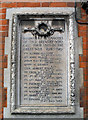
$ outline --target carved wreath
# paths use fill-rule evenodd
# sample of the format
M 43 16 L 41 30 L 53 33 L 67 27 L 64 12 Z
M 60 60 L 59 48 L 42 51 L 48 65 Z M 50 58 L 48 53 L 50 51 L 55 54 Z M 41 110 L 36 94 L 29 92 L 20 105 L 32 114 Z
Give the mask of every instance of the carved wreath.
M 32 35 L 36 37 L 36 36 L 40 37 L 44 37 L 45 38 L 50 36 L 54 34 L 55 31 L 62 32 L 64 32 L 63 28 L 55 29 L 51 27 L 51 26 L 44 22 L 39 23 L 36 27 L 35 27 L 31 29 L 27 28 L 24 29 L 24 32 L 31 32 L 32 34 Z

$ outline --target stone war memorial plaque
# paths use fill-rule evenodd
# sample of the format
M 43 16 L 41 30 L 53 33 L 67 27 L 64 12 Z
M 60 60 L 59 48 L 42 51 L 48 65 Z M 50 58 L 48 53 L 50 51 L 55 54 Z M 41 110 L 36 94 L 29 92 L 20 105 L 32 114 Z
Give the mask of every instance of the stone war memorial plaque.
M 48 27 L 50 27 L 50 29 L 57 29 L 57 31 L 49 31 L 51 32 L 55 32 L 50 35 L 50 33 L 48 37 L 48 35 L 43 36 L 33 35 L 31 32 L 27 31 L 22 33 L 21 50 L 21 105 L 25 106 L 26 105 L 42 106 L 40 105 L 49 106 L 67 106 L 67 89 L 68 80 L 67 75 L 68 73 L 67 68 L 68 64 L 67 62 L 68 50 L 66 46 L 68 45 L 67 40 L 66 31 L 67 28 L 63 19 L 61 20 L 56 19 L 58 20 L 36 21 L 38 22 L 28 21 L 26 22 L 26 26 L 24 20 L 22 23 L 22 29 L 25 29 L 25 27 L 31 28 L 36 26 L 39 27 L 39 32 L 41 31 L 42 33 L 47 31 Z M 59 31 L 59 29 L 61 29 L 64 31 Z
M 41 11 L 38 15 L 35 11 L 32 15 L 28 13 L 18 13 L 13 15 L 12 25 L 12 29 L 11 56 L 11 113 L 24 113 L 35 114 L 39 113 L 45 114 L 50 113 L 48 114 L 61 113 L 74 113 L 75 111 L 74 105 L 75 99 L 75 88 L 74 83 L 75 85 L 74 74 L 74 27 L 73 16 L 71 15 L 69 16 L 70 13 L 63 14 L 59 13 L 52 13 L 42 14 Z

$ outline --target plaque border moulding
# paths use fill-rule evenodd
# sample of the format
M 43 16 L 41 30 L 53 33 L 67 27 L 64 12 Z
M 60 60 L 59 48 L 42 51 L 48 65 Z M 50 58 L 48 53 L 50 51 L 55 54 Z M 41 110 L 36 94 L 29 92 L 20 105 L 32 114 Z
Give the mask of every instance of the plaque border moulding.
M 59 9 L 60 10 L 56 9 L 48 9 L 47 11 L 43 9 L 42 8 L 39 12 L 39 8 L 38 10 L 31 8 L 30 9 L 31 11 L 29 12 L 24 10 L 23 12 L 17 11 L 19 12 L 15 11 L 16 12 L 12 14 L 13 23 L 12 21 L 12 33 L 11 50 L 11 90 L 10 88 L 11 92 L 11 113 L 30 113 L 34 114 L 39 113 L 54 113 L 52 114 L 57 113 L 75 113 L 75 63 L 74 46 L 74 40 L 75 36 L 74 31 L 74 26 L 76 25 L 74 21 L 74 9 L 70 9 L 70 8 L 66 10 L 62 9 L 63 10 Z M 16 58 L 17 48 L 16 50 L 17 42 L 17 32 L 16 34 L 18 19 L 18 15 L 43 15 L 41 14 L 50 15 L 67 15 L 68 17 L 68 21 L 69 29 L 68 31 L 69 37 L 68 41 L 69 39 L 69 71 L 68 69 L 69 73 L 69 94 L 68 103 L 69 103 L 67 107 L 54 107 L 56 106 L 52 107 L 51 106 L 47 107 L 40 107 L 34 106 L 36 107 L 29 106 L 31 107 L 22 107 L 16 104 L 16 87 L 17 71 L 16 73 L 17 67 L 16 68 L 17 64 Z

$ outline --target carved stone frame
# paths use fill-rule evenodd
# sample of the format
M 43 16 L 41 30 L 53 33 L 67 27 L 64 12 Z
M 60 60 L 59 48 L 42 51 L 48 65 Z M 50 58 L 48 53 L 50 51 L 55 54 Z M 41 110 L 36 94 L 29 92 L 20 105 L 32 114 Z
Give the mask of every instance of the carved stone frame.
M 36 9 L 31 8 L 31 11 L 30 12 L 26 12 L 22 13 L 23 12 L 18 12 L 14 14 L 13 15 L 12 31 L 12 35 L 11 50 L 11 113 L 30 113 L 32 114 L 41 113 L 45 114 L 44 113 L 73 113 L 75 112 L 75 63 L 74 46 L 74 40 L 76 36 L 75 37 L 74 28 L 75 24 L 74 17 L 74 10 L 72 9 L 67 9 L 66 12 L 63 8 L 63 10 L 59 10 L 59 11 L 55 9 L 54 8 L 51 12 L 51 10 L 48 10 L 47 13 L 45 9 L 41 10 L 41 12 L 37 11 L 36 10 Z M 17 48 L 16 50 L 17 42 L 17 31 L 18 17 L 16 16 L 21 15 L 37 15 L 35 14 L 40 15 L 44 14 L 47 15 L 51 14 L 54 15 L 64 15 L 68 16 L 69 21 L 68 25 L 69 25 L 68 29 L 69 28 L 68 32 L 69 36 L 68 42 L 69 41 L 69 70 L 68 69 L 69 75 L 69 97 L 68 102 L 69 100 L 69 105 L 66 107 L 45 107 L 47 108 L 41 107 L 37 107 L 37 106 L 34 108 L 30 106 L 31 107 L 21 107 L 17 105 L 16 104 L 16 82 L 17 76 L 16 78 L 17 71 L 16 73 L 17 67 L 16 68 L 17 64 L 16 59 Z

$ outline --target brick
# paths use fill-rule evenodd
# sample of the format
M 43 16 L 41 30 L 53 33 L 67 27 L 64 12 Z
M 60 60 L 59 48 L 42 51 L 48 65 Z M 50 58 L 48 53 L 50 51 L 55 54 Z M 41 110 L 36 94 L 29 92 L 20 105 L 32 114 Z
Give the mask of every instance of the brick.
M 0 50 L 4 50 L 4 46 L 6 46 L 4 44 L 0 44 Z
M 50 3 L 48 2 L 44 2 L 43 4 L 42 2 L 42 7 L 49 7 Z
M 88 50 L 83 50 L 83 54 L 84 56 L 88 56 Z
M 86 86 L 84 89 L 84 96 L 87 96 L 88 94 L 88 88 Z
M 67 7 L 74 7 L 75 3 L 74 5 L 74 2 L 68 2 L 67 5 Z
M 83 101 L 88 101 L 88 95 L 87 95 L 83 97 Z
M 0 50 L 0 56 L 4 55 L 4 50 Z
M 87 30 L 87 26 L 85 25 L 78 25 L 78 29 L 81 30 Z
M 5 37 L 0 37 L 0 44 L 3 43 L 5 43 Z
M 0 14 L 0 19 L 5 19 L 6 18 L 6 14 Z
M 88 78 L 88 74 L 84 74 L 84 76 L 86 79 L 84 80 L 87 80 Z
M 2 69 L 0 69 L 0 75 L 2 75 Z
M 0 115 L 3 111 L 2 107 L 1 106 L 0 113 Z M 0 120 L 1 120 L 1 119 L 0 118 Z
M 84 81 L 84 87 L 88 87 L 88 81 Z
M 82 87 L 80 88 L 80 94 L 81 94 L 81 96 L 83 96 L 84 93 L 84 88 Z M 81 97 L 82 98 L 82 97 Z
M 8 31 L 8 26 L 0 26 L 0 31 Z
M 21 2 L 17 3 L 17 7 L 25 7 L 25 3 L 24 2 L 22 3 L 23 2 L 19 3 Z
M 83 14 L 81 17 L 82 17 L 81 20 L 83 20 L 87 21 L 87 16 Z
M 86 11 L 83 9 L 81 9 L 81 13 L 84 15 L 86 15 Z
M 88 50 L 88 44 L 83 43 L 85 44 L 83 44 L 83 49 L 86 50 Z
M 84 74 L 84 79 L 85 81 L 88 80 L 88 75 Z
M 88 68 L 84 68 L 84 74 L 86 74 L 87 76 L 88 72 Z
M 0 88 L 0 95 L 2 95 L 2 88 Z M 1 107 L 1 106 L 0 105 L 0 107 Z
M 79 62 L 83 61 L 83 58 L 82 60 L 83 56 L 79 56 Z
M 8 32 L 0 32 L 0 36 L 5 37 L 9 36 L 8 35 Z
M 82 68 L 85 68 L 86 66 L 86 62 L 80 62 L 80 66 L 78 67 Z
M 8 8 L 17 7 L 17 3 L 2 3 L 2 6 L 3 8 L 6 7 Z
M 12 8 L 17 7 L 17 3 L 16 2 L 14 3 L 10 3 L 6 6 L 9 8 Z
M 83 103 L 83 107 L 88 107 L 88 101 L 84 101 Z
M 83 115 L 84 119 L 85 120 L 87 120 L 88 116 L 88 113 L 87 115 L 84 111 L 84 117 Z
M 88 44 L 88 40 L 86 35 L 85 37 L 82 37 L 83 43 Z
M 4 61 L 4 56 L 0 56 L 0 62 Z
M 21 1 L 21 3 L 17 3 L 17 7 L 40 7 L 40 3 L 38 2 L 34 3 L 36 2 L 31 3 L 33 2 L 26 2 L 28 3 L 24 2 L 22 3 Z
M 3 72 L 1 76 L 0 74 L 0 87 L 1 89 L 4 85 L 4 69 L 2 69 Z M 1 68 L 0 67 L 0 69 L 1 69 Z
M 81 19 L 78 21 L 82 23 L 87 23 L 87 19 L 83 19 L 85 18 Z
M 0 88 L 3 87 L 3 84 L 0 80 Z M 0 76 L 1 80 L 3 77 L 1 74 Z
M 52 2 L 51 4 L 50 2 L 50 7 L 67 7 L 67 3 L 65 2 Z
M 1 104 L 0 107 L 1 105 L 0 109 L 0 113 L 2 113 L 2 103 L 0 103 Z M 0 120 L 1 120 L 1 119 L 0 118 Z
M 3 62 L 0 62 L 0 69 L 4 68 L 4 66 Z
M 7 68 L 7 61 L 8 55 L 5 55 L 4 60 L 4 68 Z
M 7 88 L 4 88 L 3 91 L 3 107 L 7 107 Z
M 80 101 L 80 107 L 83 107 L 83 102 Z
M 9 23 L 9 21 L 7 20 L 0 20 L 0 25 L 8 25 Z
M 79 56 L 79 62 L 88 62 L 88 56 Z
M 6 8 L 2 8 L 1 10 L 0 8 L 0 13 L 6 13 Z
M 33 2 L 27 2 L 29 3 L 24 3 L 24 6 L 27 7 L 40 7 L 40 3 L 39 2 L 35 2 L 31 3 Z
M 0 101 L 2 101 L 2 95 L 3 91 L 2 93 L 3 88 L 0 88 Z M 1 106 L 0 105 L 0 107 L 1 107 Z
M 0 119 L 4 118 L 3 117 L 3 114 L 1 112 L 0 114 Z
M 2 109 L 0 109 L 0 114 L 2 111 Z M 1 108 L 2 108 L 2 107 L 1 106 Z
M 81 30 L 78 32 L 79 38 L 81 36 L 85 37 L 87 35 L 87 31 L 85 30 Z
M 7 7 L 7 3 L 2 3 L 2 8 Z
M 88 56 L 83 56 L 82 61 L 84 62 L 88 62 Z

